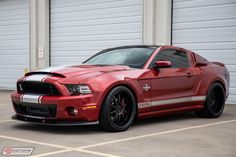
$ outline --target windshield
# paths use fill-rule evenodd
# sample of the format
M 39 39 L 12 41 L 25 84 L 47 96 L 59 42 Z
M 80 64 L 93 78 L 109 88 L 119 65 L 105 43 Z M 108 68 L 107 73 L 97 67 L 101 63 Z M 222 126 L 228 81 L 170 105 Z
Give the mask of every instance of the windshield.
M 157 48 L 119 48 L 115 49 L 112 49 L 103 51 L 97 54 L 83 63 L 87 64 L 106 65 L 125 65 L 129 66 L 133 68 L 142 68 L 150 56 L 155 50 Z

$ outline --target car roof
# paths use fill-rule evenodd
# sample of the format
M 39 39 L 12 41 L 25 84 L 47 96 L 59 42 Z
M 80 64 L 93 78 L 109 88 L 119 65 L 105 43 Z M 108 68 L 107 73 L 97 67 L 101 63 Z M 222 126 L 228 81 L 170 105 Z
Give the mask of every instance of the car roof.
M 105 50 L 119 49 L 126 48 L 158 48 L 161 46 L 155 45 L 125 45 L 127 46 L 122 46 L 114 47 L 106 49 Z
M 190 51 L 190 50 L 185 49 L 181 47 L 170 45 L 124 45 L 126 46 L 121 46 L 108 48 L 101 51 L 100 52 L 108 51 L 116 49 L 131 48 L 154 48 L 156 49 L 161 47 L 164 48 L 170 48 L 177 49 L 181 50 Z

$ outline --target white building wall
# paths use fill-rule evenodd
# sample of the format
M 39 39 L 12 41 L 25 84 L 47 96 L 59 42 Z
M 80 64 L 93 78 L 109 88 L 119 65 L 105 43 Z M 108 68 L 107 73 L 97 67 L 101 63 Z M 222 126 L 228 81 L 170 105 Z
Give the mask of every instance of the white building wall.
M 27 70 L 29 67 L 29 0 L 1 0 L 0 3 L 0 89 L 15 89 L 16 87 L 15 83 L 20 76 L 24 75 L 24 70 Z
M 173 45 L 181 46 L 189 49 L 203 56 L 212 61 L 217 61 L 225 63 L 230 72 L 230 95 L 227 102 L 230 103 L 236 103 L 236 0 L 190 0 L 192 1 L 185 0 L 173 0 L 173 24 L 172 37 Z
M 95 53 L 105 48 L 124 45 L 142 44 L 143 0 L 81 0 L 77 1 L 71 0 L 51 0 L 51 39 L 50 43 L 51 51 L 51 65 L 72 64 L 79 64 Z

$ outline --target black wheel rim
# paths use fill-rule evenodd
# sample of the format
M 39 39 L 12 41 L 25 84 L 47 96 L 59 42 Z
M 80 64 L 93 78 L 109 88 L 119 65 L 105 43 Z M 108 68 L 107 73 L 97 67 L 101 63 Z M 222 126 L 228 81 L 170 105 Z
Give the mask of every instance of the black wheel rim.
M 132 111 L 132 107 L 131 102 L 132 104 L 131 98 L 126 94 L 128 93 L 120 92 L 112 97 L 110 107 L 110 118 L 113 124 L 119 127 L 125 126 L 130 120 Z
M 210 95 L 209 100 L 209 105 L 211 109 L 214 113 L 218 113 L 221 112 L 223 105 L 224 101 L 223 96 L 224 96 L 222 90 L 218 88 L 214 88 L 216 89 L 213 89 Z

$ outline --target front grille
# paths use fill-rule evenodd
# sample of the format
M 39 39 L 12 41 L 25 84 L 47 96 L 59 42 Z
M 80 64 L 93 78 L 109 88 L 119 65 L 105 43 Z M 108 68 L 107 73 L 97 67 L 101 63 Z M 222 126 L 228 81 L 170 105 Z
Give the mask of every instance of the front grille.
M 39 104 L 25 103 L 21 103 L 19 104 L 13 103 L 14 107 L 16 112 L 20 114 L 33 116 L 44 117 L 55 117 L 57 112 L 57 110 L 56 105 L 50 104 Z
M 51 95 L 61 95 L 57 88 L 52 84 L 40 82 L 30 82 L 24 81 L 26 82 L 18 82 L 17 85 L 17 89 L 18 93 L 23 94 L 29 93 L 30 94 L 34 94 Z

